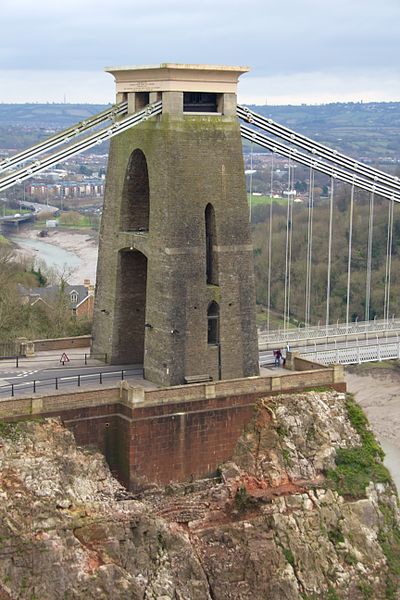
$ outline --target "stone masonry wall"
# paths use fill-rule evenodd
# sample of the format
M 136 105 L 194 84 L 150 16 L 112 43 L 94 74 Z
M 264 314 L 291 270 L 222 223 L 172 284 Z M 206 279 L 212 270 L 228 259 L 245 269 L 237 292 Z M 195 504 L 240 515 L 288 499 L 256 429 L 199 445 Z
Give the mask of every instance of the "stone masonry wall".
M 260 377 L 145 391 L 141 388 L 134 389 L 125 382 L 118 388 L 82 391 L 75 393 L 62 392 L 49 396 L 7 400 L 0 403 L 0 419 L 5 420 L 16 420 L 26 418 L 58 415 L 74 434 L 79 445 L 93 445 L 103 452 L 112 470 L 129 489 L 138 490 L 153 483 L 160 484 L 183 481 L 213 475 L 220 464 L 230 458 L 235 443 L 252 417 L 255 403 L 262 397 L 272 396 L 283 391 L 294 392 L 314 387 L 327 386 L 343 392 L 346 388 L 342 379 L 335 377 L 334 367 L 273 377 Z

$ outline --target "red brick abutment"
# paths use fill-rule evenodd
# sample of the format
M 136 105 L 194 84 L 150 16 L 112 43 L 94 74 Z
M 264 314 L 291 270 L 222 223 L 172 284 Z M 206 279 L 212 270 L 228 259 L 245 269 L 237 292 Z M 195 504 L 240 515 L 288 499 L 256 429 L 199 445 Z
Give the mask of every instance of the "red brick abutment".
M 252 417 L 257 400 L 283 392 L 294 393 L 318 387 L 330 387 L 342 391 L 346 390 L 342 368 L 337 366 L 325 368 L 303 361 L 295 366 L 309 367 L 301 372 L 290 372 L 286 375 L 222 381 L 150 390 L 131 386 L 124 381 L 117 387 L 5 400 L 0 403 L 0 421 L 12 421 L 34 418 L 58 416 L 74 434 L 78 444 L 83 446 L 94 445 L 103 452 L 112 470 L 129 490 L 138 491 L 153 483 L 165 485 L 171 482 L 181 482 L 213 475 L 220 464 L 231 458 L 235 444 Z

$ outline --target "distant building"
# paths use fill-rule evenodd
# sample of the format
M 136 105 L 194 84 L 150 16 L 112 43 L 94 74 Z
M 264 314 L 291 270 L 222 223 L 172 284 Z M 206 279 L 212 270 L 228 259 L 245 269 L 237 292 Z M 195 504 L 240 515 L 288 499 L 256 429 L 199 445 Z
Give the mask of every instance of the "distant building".
M 26 188 L 26 193 L 31 196 L 46 196 L 51 195 L 59 197 L 101 197 L 104 193 L 104 179 L 91 179 L 93 180 L 75 181 L 64 181 L 57 183 L 30 183 Z
M 74 285 L 67 284 L 65 287 L 65 293 L 69 301 L 69 306 L 73 315 L 79 318 L 86 318 L 90 319 L 93 317 L 94 297 L 94 287 L 89 280 L 85 280 L 84 285 L 80 284 Z M 19 284 L 18 290 L 22 303 L 33 306 L 38 303 L 42 303 L 50 307 L 60 291 L 60 286 L 56 285 L 44 287 L 26 288 Z

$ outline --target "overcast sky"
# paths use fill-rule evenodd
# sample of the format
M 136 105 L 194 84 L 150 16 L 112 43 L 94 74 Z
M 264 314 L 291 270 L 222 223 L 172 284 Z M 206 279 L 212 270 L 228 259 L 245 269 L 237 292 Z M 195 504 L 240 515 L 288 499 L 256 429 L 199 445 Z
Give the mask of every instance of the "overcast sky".
M 400 0 L 184 0 L 11 0 L 0 0 L 1 29 L 0 44 L 0 102 L 62 102 L 65 94 L 67 102 L 112 102 L 114 98 L 114 82 L 112 76 L 103 72 L 104 66 L 152 64 L 167 62 L 249 65 L 251 72 L 240 79 L 239 96 L 241 102 L 277 104 L 320 103 L 339 101 L 400 100 Z

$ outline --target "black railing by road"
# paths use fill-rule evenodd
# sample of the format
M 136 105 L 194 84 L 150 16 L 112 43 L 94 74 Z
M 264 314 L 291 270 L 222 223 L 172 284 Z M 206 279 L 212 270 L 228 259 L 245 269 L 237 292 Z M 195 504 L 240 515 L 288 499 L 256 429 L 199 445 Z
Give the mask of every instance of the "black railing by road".
M 0 395 L 8 396 L 14 397 L 22 392 L 26 395 L 28 393 L 35 393 L 45 388 L 49 389 L 59 390 L 63 387 L 80 387 L 85 384 L 89 383 L 101 385 L 107 381 L 115 379 L 119 381 L 123 380 L 131 376 L 138 375 L 143 375 L 143 368 L 132 368 L 130 369 L 124 369 L 100 371 L 92 373 L 80 373 L 76 375 L 38 379 L 22 382 L 7 384 L 0 387 Z
M 86 366 L 90 359 L 105 363 L 107 363 L 107 353 L 94 355 L 89 353 L 75 354 L 68 356 L 67 351 L 62 351 L 51 355 L 47 355 L 44 357 L 32 358 L 19 355 L 14 355 L 6 357 L 0 357 L 0 360 L 9 361 L 15 361 L 15 368 L 19 368 L 26 360 L 26 365 L 38 363 L 43 364 L 41 363 L 58 362 L 61 366 L 72 365 L 69 363 L 80 361 Z M 67 354 L 67 358 L 63 359 L 63 353 Z

